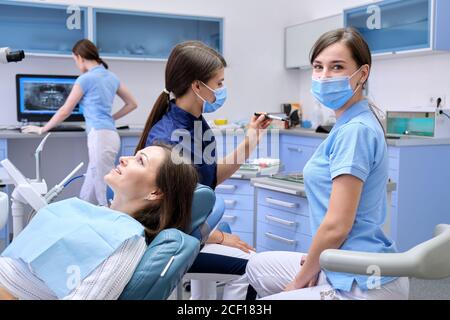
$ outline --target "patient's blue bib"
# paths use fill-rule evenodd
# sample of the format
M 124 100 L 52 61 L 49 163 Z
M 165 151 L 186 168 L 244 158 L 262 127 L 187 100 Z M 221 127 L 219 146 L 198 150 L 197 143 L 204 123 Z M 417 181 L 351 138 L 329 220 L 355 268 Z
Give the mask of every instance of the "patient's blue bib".
M 66 200 L 51 204 L 41 209 L 31 222 L 7 248 L 1 255 L 22 260 L 30 265 L 33 272 L 60 298 L 64 297 L 74 289 L 93 271 L 115 251 L 119 248 L 124 241 L 135 236 L 143 236 L 144 228 L 139 222 L 126 214 L 103 207 L 95 206 L 76 198 Z

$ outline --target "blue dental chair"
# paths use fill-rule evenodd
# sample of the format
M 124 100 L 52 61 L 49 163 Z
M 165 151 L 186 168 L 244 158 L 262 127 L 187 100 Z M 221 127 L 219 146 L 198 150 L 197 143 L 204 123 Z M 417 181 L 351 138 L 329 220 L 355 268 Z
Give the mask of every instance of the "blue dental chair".
M 220 198 L 216 198 L 214 191 L 207 186 L 199 185 L 195 191 L 192 210 L 192 227 L 189 235 L 176 229 L 168 229 L 163 231 L 151 242 L 144 255 L 137 267 L 132 277 L 119 298 L 122 300 L 162 300 L 167 299 L 194 261 L 200 249 L 200 245 L 205 243 L 211 231 L 217 224 L 221 218 L 225 209 L 224 201 Z

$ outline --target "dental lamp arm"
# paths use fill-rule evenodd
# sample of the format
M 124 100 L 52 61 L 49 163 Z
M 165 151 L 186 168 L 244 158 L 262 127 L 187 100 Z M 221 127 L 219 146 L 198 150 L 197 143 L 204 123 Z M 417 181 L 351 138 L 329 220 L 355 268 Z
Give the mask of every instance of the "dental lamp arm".
M 442 279 L 450 276 L 450 225 L 437 225 L 434 238 L 418 245 L 405 253 L 370 253 L 330 249 L 323 252 L 320 256 L 320 264 L 322 268 L 331 271 L 367 275 L 372 275 L 377 269 L 381 272 L 381 276 L 389 276 L 400 277 L 405 276 L 423 279 Z
M 42 181 L 41 176 L 41 154 L 46 141 L 51 134 L 52 133 L 48 133 L 41 142 L 37 148 L 35 152 L 36 166 L 36 180 L 37 182 L 41 182 Z

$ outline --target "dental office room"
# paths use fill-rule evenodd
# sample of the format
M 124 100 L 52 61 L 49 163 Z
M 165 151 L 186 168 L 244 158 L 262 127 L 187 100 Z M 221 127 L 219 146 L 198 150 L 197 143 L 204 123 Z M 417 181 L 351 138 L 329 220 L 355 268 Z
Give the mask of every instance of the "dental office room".
M 450 1 L 446 0 L 247 0 L 243 1 L 179 0 L 70 0 L 14 1 L 0 0 L 0 300 L 176 300 L 185 306 L 173 314 L 193 315 L 187 300 L 234 300 L 235 308 L 229 314 L 245 314 L 252 302 L 266 308 L 251 309 L 264 317 L 276 301 L 299 300 L 450 300 L 450 85 L 447 72 L 450 68 Z

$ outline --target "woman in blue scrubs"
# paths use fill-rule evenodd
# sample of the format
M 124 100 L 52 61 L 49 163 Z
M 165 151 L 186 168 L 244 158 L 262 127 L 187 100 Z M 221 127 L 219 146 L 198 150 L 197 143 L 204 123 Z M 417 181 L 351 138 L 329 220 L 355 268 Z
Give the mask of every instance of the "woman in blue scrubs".
M 21 129 L 25 133 L 33 133 L 42 134 L 48 132 L 69 117 L 75 107 L 79 104 L 85 118 L 88 135 L 88 141 L 89 163 L 84 182 L 80 192 L 80 198 L 94 204 L 107 205 L 106 192 L 107 185 L 102 178 L 115 166 L 115 161 L 120 148 L 120 138 L 115 127 L 115 122 L 137 108 L 137 103 L 130 92 L 119 80 L 116 75 L 108 70 L 108 66 L 100 57 L 96 47 L 90 40 L 84 39 L 77 42 L 72 49 L 74 59 L 77 67 L 83 73 L 76 81 L 66 101 L 44 127 L 28 126 Z M 114 114 L 111 113 L 114 98 L 116 94 L 125 102 L 124 106 Z
M 223 105 L 227 96 L 227 91 L 224 85 L 224 70 L 226 63 L 223 57 L 213 49 L 197 41 L 189 41 L 176 46 L 169 57 L 166 68 L 165 77 L 165 88 L 158 98 L 149 116 L 142 136 L 136 150 L 141 149 L 156 142 L 161 142 L 177 146 L 181 152 L 190 156 L 198 171 L 200 178 L 200 183 L 214 188 L 233 175 L 241 166 L 243 160 L 247 159 L 255 148 L 270 123 L 264 116 L 252 117 L 244 142 L 233 152 L 221 161 L 216 161 L 215 140 L 209 126 L 204 118 L 202 113 L 210 113 L 215 111 Z M 236 235 L 214 230 L 189 272 L 196 273 L 239 274 L 239 279 L 228 282 L 224 289 L 224 299 L 246 299 L 248 291 L 248 283 L 244 274 L 250 250 L 255 250 Z M 191 281 L 191 295 L 193 299 L 211 299 L 215 297 L 216 286 L 215 282 L 203 283 Z
M 335 111 L 337 122 L 327 138 L 318 148 L 304 168 L 305 188 L 310 210 L 310 222 L 313 238 L 308 254 L 292 252 L 267 252 L 254 255 L 248 263 L 247 272 L 250 282 L 260 296 L 272 299 L 407 299 L 409 288 L 408 278 L 396 278 L 372 275 L 360 275 L 339 273 L 321 270 L 319 262 L 320 254 L 327 249 L 337 249 L 383 253 L 397 252 L 394 243 L 383 233 L 382 226 L 386 218 L 387 204 L 388 160 L 386 143 L 383 128 L 372 109 L 372 105 L 363 95 L 363 88 L 368 79 L 371 67 L 371 52 L 363 37 L 353 28 L 330 31 L 323 35 L 316 43 L 311 51 L 312 77 L 312 95 L 324 106 Z

